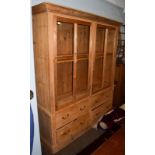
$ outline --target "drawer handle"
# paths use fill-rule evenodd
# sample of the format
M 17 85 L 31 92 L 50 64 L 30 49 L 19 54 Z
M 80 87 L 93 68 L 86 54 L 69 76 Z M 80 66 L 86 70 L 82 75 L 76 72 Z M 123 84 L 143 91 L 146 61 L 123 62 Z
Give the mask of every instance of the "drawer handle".
M 68 130 L 67 131 L 62 133 L 61 135 L 64 136 L 62 135 L 67 135 L 70 131 L 70 129 Z
M 106 97 L 110 97 L 110 94 L 107 94 Z
M 110 105 L 108 105 L 107 104 L 106 109 L 110 108 Z
M 80 125 L 83 125 L 84 123 L 85 122 L 80 122 Z
M 80 107 L 80 111 L 83 111 L 86 107 L 87 106 L 82 107 L 84 108 Z
M 100 101 L 96 100 L 95 99 L 95 103 L 98 103 Z
M 74 136 L 72 134 L 71 136 L 71 140 L 74 140 Z
M 67 114 L 67 115 L 62 117 L 63 120 L 67 119 L 69 116 L 69 114 Z
M 99 112 L 94 115 L 98 116 L 100 113 Z

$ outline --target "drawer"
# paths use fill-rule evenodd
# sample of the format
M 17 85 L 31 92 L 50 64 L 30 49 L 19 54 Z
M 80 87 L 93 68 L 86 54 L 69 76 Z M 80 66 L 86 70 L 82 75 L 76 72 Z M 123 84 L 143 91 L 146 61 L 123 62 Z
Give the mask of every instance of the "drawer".
M 75 132 L 76 134 L 81 132 L 89 126 L 90 122 L 90 118 L 89 113 L 87 113 L 79 117 L 76 121 L 76 126 L 75 130 L 77 130 Z
M 89 99 L 87 99 L 82 101 L 78 103 L 77 103 L 79 116 L 80 115 L 87 113 L 89 109 L 89 104 L 90 106 L 89 102 Z
M 91 97 L 91 107 L 94 108 L 100 105 L 104 102 L 108 100 L 112 99 L 113 95 L 113 91 L 111 90 L 107 90 L 109 91 L 104 91 Z
M 66 108 L 56 113 L 56 129 L 57 129 L 72 121 L 78 117 L 78 116 L 83 115 L 83 114 L 88 112 L 89 108 L 89 99 L 85 99 L 81 101 L 80 101 L 73 105 L 68 108 Z
M 93 121 L 96 120 L 103 115 L 109 110 L 112 108 L 112 100 L 108 100 L 110 101 L 107 101 L 98 107 L 93 110 L 92 111 L 92 119 Z
M 58 144 L 61 144 L 68 143 L 75 139 L 82 131 L 88 127 L 90 121 L 89 117 L 89 113 L 86 114 L 74 120 L 70 123 L 61 128 L 56 131 L 56 140 Z
M 73 105 L 75 106 L 72 106 L 68 108 L 63 109 L 63 111 L 57 112 L 56 115 L 56 129 L 57 129 L 61 127 L 75 119 L 77 117 L 77 113 L 78 111 L 77 106 Z
M 73 129 L 75 125 L 75 122 L 74 121 L 61 128 L 56 131 L 56 138 L 57 144 L 61 144 L 68 143 L 70 140 L 71 142 L 73 138 L 72 133 Z

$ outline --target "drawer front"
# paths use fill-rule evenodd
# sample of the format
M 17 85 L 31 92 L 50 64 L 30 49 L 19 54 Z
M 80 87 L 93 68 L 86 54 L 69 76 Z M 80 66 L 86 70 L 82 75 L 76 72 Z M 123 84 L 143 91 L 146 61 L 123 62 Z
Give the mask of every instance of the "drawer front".
M 77 103 L 79 116 L 80 115 L 87 113 L 89 109 L 89 104 L 90 106 L 89 102 L 89 99 L 87 99 L 82 101 L 78 103 Z
M 75 139 L 80 133 L 81 132 L 88 127 L 90 121 L 88 120 L 90 120 L 89 117 L 89 113 L 86 114 L 74 120 L 70 123 L 61 128 L 56 131 L 56 140 L 58 144 L 63 144 L 68 143 Z
M 113 91 L 111 90 L 107 90 L 109 91 L 104 91 L 101 93 L 91 97 L 91 107 L 94 108 L 100 105 L 104 102 L 108 100 L 112 99 L 113 95 Z
M 92 120 L 95 121 L 96 120 L 103 115 L 109 110 L 112 108 L 112 100 L 108 100 L 110 101 L 107 101 L 98 107 L 93 110 L 92 111 Z
M 79 116 L 84 114 L 88 112 L 89 108 L 89 99 L 85 99 L 83 100 L 78 102 L 74 105 L 71 106 L 71 107 L 64 109 L 61 111 L 56 113 L 56 129 L 57 129 L 72 121 L 78 117 Z
M 77 106 L 72 106 L 68 108 L 67 108 L 62 111 L 57 113 L 56 116 L 56 127 L 57 129 L 61 127 L 75 119 L 77 117 L 77 113 L 78 111 Z
M 73 139 L 72 135 L 73 127 L 75 126 L 75 122 L 74 121 L 70 123 L 60 129 L 59 128 L 56 132 L 56 138 L 57 144 L 62 144 L 67 143 Z
M 75 129 L 74 133 L 77 134 L 81 132 L 89 126 L 90 122 L 90 118 L 89 113 L 87 113 L 79 117 L 76 121 L 76 128 L 73 129 Z

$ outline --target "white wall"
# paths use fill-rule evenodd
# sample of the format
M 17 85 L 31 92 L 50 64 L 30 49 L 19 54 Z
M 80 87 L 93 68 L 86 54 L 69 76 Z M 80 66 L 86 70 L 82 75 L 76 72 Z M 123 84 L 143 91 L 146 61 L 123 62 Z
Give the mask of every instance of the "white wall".
M 32 15 L 31 17 L 31 22 L 30 20 L 31 25 L 30 40 L 31 44 L 30 49 L 31 47 L 30 52 L 30 88 L 34 93 L 34 97 L 31 101 L 31 103 L 34 119 L 34 137 L 33 146 L 32 155 L 41 155 L 41 148 L 40 139 L 39 132 L 38 117 L 37 105 L 36 94 L 35 80 L 34 61 L 33 49 L 32 38 Z
M 45 2 L 49 2 L 64 6 L 70 7 L 76 9 L 91 13 L 102 16 L 118 21 L 124 23 L 125 21 L 125 16 L 122 9 L 113 5 L 109 3 L 104 0 L 31 0 L 32 4 L 33 5 L 40 4 L 38 3 Z

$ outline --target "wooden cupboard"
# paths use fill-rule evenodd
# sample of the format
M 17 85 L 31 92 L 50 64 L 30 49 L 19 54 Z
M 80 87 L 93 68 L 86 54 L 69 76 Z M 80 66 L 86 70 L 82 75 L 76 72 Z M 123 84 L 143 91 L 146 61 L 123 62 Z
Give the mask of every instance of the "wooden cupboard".
M 43 147 L 54 153 L 58 151 L 73 141 L 88 130 L 97 120 L 101 116 L 112 107 L 112 103 L 114 83 L 114 74 L 117 40 L 120 23 L 118 22 L 94 15 L 69 8 L 59 6 L 49 3 L 42 3 L 32 7 L 33 19 L 33 37 L 35 64 L 37 97 L 38 105 L 39 121 L 41 142 Z

